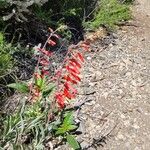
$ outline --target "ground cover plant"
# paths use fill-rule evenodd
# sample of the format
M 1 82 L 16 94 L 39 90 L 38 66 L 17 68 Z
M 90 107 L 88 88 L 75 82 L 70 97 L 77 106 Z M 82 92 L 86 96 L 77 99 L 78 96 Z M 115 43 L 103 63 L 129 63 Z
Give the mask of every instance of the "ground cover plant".
M 87 22 L 86 24 L 92 29 L 98 28 L 99 26 L 103 25 L 111 29 L 113 29 L 121 22 L 127 21 L 127 20 L 131 19 L 130 10 L 130 5 L 131 1 L 124 1 L 120 2 L 117 0 L 101 0 L 99 3 L 100 7 L 97 8 L 99 9 L 95 12 L 95 16 L 93 20 L 94 21 Z

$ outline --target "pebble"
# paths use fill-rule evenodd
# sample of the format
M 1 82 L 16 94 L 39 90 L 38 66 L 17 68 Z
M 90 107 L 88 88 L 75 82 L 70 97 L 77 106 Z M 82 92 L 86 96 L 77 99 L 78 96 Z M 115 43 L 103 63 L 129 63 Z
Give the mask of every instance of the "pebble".
M 132 127 L 136 129 L 137 129 L 141 128 L 136 124 L 135 123 Z
M 125 138 L 122 134 L 118 133 L 117 138 L 120 140 L 125 140 Z
M 84 141 L 80 144 L 83 150 L 84 149 L 85 149 L 89 147 L 89 143 L 85 141 Z
M 87 60 L 91 60 L 92 58 L 88 56 L 87 59 Z

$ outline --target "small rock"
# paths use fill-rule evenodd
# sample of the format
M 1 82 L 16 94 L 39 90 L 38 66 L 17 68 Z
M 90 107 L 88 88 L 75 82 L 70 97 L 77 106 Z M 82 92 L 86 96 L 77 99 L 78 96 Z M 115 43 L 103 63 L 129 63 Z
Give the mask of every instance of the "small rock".
M 126 118 L 125 115 L 121 114 L 120 116 L 122 119 Z
M 136 129 L 137 129 L 141 128 L 136 124 L 135 123 L 132 127 Z
M 90 146 L 88 142 L 84 141 L 80 144 L 83 150 L 84 149 L 85 149 L 89 147 Z
M 91 60 L 92 58 L 88 56 L 87 59 L 87 60 Z
M 120 132 L 117 136 L 118 139 L 120 140 L 124 140 L 125 138 Z

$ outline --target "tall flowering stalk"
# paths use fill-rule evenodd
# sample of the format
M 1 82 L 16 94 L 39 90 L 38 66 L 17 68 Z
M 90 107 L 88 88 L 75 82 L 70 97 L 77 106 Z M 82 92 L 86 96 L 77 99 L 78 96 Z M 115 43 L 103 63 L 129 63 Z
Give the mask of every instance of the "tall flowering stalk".
M 90 46 L 89 42 L 83 41 L 75 45 L 71 45 L 68 49 L 66 56 L 60 67 L 55 73 L 55 74 L 51 80 L 52 81 L 56 83 L 57 87 L 57 89 L 55 93 L 55 98 L 56 102 L 60 108 L 64 108 L 68 101 L 76 97 L 77 93 L 77 91 L 75 87 L 81 80 L 80 75 L 82 66 L 84 62 L 84 53 L 89 50 Z M 31 85 L 31 100 L 35 100 L 39 98 L 41 95 L 42 87 L 40 87 L 43 81 L 50 76 L 49 73 L 49 67 L 50 63 L 49 58 L 54 54 L 50 51 L 46 49 L 47 45 L 51 46 L 52 47 L 56 45 L 56 42 L 51 39 L 52 36 L 55 36 L 58 40 L 60 37 L 55 33 L 57 32 L 50 29 L 49 29 L 51 33 L 47 40 L 42 48 L 40 47 L 35 47 L 35 49 L 38 53 L 39 54 L 38 58 L 38 62 L 35 70 L 34 77 L 35 83 Z M 37 82 L 39 81 L 40 83 Z
M 55 97 L 56 101 L 58 104 L 60 108 L 64 108 L 67 102 L 72 99 L 76 97 L 77 93 L 77 91 L 75 87 L 81 80 L 80 75 L 82 66 L 84 62 L 84 53 L 89 50 L 90 47 L 88 42 L 80 42 L 79 44 L 70 46 L 68 49 L 68 55 L 64 62 L 64 64 L 62 67 L 61 72 L 59 69 L 60 74 L 60 78 L 58 80 L 58 88 L 56 94 L 55 92 Z
M 47 46 L 51 46 L 51 47 L 56 45 L 56 42 L 51 39 L 51 37 L 55 37 L 59 39 L 60 37 L 56 34 L 54 33 L 57 31 L 54 31 L 50 28 L 49 27 L 50 34 L 45 43 L 43 47 L 41 49 L 41 47 L 40 43 L 39 46 L 35 46 L 34 48 L 36 52 L 37 58 L 38 56 L 37 64 L 35 68 L 35 71 L 33 76 L 33 80 L 30 86 L 30 95 L 31 95 L 30 99 L 32 102 L 38 100 L 36 99 L 40 99 L 41 97 L 42 90 L 43 86 L 45 86 L 46 79 L 50 76 L 49 68 L 50 64 L 50 57 L 54 54 L 51 51 L 46 49 Z

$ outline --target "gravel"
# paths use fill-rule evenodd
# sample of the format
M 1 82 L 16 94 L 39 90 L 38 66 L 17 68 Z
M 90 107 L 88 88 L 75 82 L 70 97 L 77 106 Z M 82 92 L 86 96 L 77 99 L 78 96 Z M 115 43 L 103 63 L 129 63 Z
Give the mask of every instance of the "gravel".
M 86 99 L 90 100 L 83 105 L 81 110 L 77 116 L 82 125 L 82 134 L 77 137 L 81 144 L 82 149 L 93 150 L 129 150 L 149 150 L 150 144 L 150 128 L 149 124 L 150 116 L 150 63 L 150 16 L 147 15 L 150 13 L 150 9 L 145 9 L 149 12 L 141 12 L 141 8 L 143 8 L 143 1 L 141 3 L 133 7 L 133 12 L 135 19 L 130 23 L 134 26 L 124 26 L 119 28 L 121 29 L 114 34 L 114 39 L 109 41 L 109 35 L 107 38 L 107 46 L 102 46 L 101 41 L 96 41 L 92 51 L 86 57 L 86 63 L 83 72 L 81 85 L 79 88 L 79 94 L 77 100 L 81 100 Z M 148 4 L 148 1 L 144 0 L 144 5 Z

